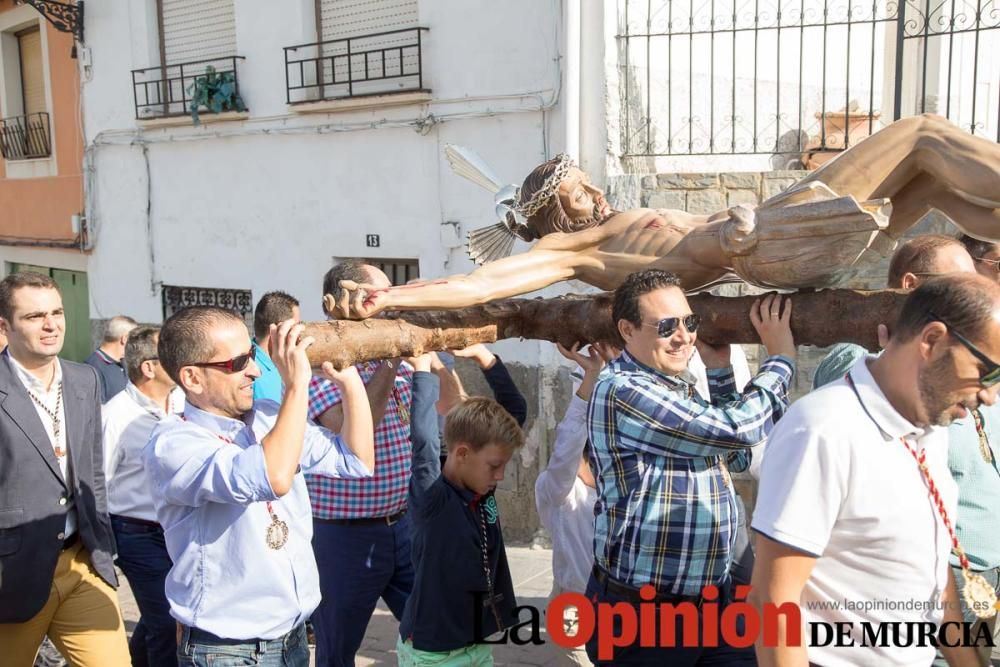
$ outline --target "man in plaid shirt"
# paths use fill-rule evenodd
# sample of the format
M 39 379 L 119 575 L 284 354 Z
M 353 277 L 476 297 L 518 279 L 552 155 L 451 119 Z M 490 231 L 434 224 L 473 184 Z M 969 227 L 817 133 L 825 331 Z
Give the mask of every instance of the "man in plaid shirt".
M 319 572 L 322 601 L 312 617 L 316 638 L 316 665 L 321 666 L 352 667 L 379 597 L 383 598 L 398 621 L 412 587 L 414 574 L 411 558 L 410 522 L 405 512 L 411 471 L 410 414 L 412 367 L 397 360 L 360 363 L 357 368 L 366 386 L 375 425 L 375 470 L 372 476 L 363 480 L 336 479 L 318 475 L 305 475 L 313 511 L 314 534 L 313 545 Z M 309 387 L 309 418 L 338 433 L 341 421 L 340 394 L 334 384 L 315 376 Z M 324 278 L 324 294 L 339 295 L 341 279 L 387 287 L 392 283 L 377 267 L 348 261 L 332 268 Z
M 742 394 L 737 394 L 727 346 L 697 344 L 707 370 L 711 402 L 701 399 L 685 371 L 695 347 L 699 317 L 693 314 L 675 275 L 655 268 L 630 275 L 615 292 L 612 315 L 625 342 L 625 352 L 608 366 L 594 390 L 588 412 L 588 430 L 594 458 L 598 497 L 595 509 L 595 562 L 585 595 L 596 604 L 633 603 L 638 610 L 640 586 L 653 585 L 656 603 L 692 603 L 700 609 L 703 586 L 716 585 L 719 589 L 719 614 L 732 597 L 729 573 L 737 527 L 736 499 L 729 470 L 744 471 L 750 463 L 751 448 L 764 441 L 770 429 L 788 406 L 787 392 L 793 375 L 795 347 L 790 328 L 791 301 L 780 313 L 781 298 L 773 294 L 755 302 L 749 315 L 769 355 Z M 598 628 L 586 650 L 596 664 L 696 665 L 700 664 L 755 665 L 754 648 L 698 647 L 621 648 L 609 662 L 597 659 Z M 683 636 L 683 615 L 677 614 L 677 644 Z

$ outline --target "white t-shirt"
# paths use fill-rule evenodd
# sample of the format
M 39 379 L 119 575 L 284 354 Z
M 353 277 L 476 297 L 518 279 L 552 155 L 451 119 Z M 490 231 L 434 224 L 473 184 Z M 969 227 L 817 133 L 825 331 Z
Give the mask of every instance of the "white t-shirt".
M 849 371 L 855 387 L 842 378 L 795 402 L 770 434 L 752 526 L 760 534 L 818 557 L 801 597 L 804 642 L 810 641 L 809 622 L 852 622 L 854 647 L 809 647 L 809 662 L 826 667 L 928 666 L 936 656 L 934 647 L 863 646 L 863 622 L 941 622 L 944 613 L 938 602 L 949 580 L 950 535 L 938 514 L 916 462 L 899 438 L 905 438 L 918 453 L 925 448 L 930 475 L 939 488 L 950 518 L 954 521 L 958 492 L 947 465 L 947 434 L 945 429 L 919 429 L 899 414 L 888 402 L 862 359 Z M 876 609 L 864 609 L 850 603 L 868 603 Z M 817 604 L 834 604 L 836 608 L 819 608 Z
M 553 578 L 557 592 L 569 591 L 584 593 L 593 566 L 594 506 L 597 500 L 596 490 L 586 485 L 577 474 L 587 436 L 586 410 L 587 403 L 574 394 L 565 416 L 557 428 L 555 445 L 548 465 L 536 479 L 536 504 L 542 523 L 551 534 L 553 549 Z
M 102 425 L 105 473 L 109 514 L 155 522 L 157 518 L 152 496 L 152 490 L 147 480 L 143 451 L 154 428 L 165 415 L 163 409 L 139 390 L 133 383 L 129 382 L 124 389 L 102 406 Z M 184 406 L 184 394 L 176 387 L 170 394 L 170 411 L 174 414 L 182 414 Z

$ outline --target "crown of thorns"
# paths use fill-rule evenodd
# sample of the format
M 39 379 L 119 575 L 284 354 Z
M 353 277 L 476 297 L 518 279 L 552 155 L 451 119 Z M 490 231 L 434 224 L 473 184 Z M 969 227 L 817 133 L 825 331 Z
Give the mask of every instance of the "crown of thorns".
M 562 153 L 556 156 L 557 162 L 554 171 L 544 182 L 541 188 L 536 191 L 528 201 L 521 201 L 521 191 L 519 187 L 517 196 L 518 202 L 515 210 L 526 218 L 530 218 L 547 204 L 549 200 L 558 190 L 560 184 L 566 177 L 571 169 L 575 168 L 576 164 L 568 154 Z

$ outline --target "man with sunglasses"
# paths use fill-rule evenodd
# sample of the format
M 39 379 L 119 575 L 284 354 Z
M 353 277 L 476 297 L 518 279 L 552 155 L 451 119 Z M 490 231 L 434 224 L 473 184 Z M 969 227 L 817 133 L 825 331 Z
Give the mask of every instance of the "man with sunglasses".
M 246 326 L 235 312 L 213 307 L 191 307 L 175 314 L 163 325 L 158 346 L 159 361 L 185 394 L 187 403 L 182 416 L 165 418 L 157 425 L 144 452 L 148 480 L 173 564 L 164 586 L 172 615 L 182 625 L 178 647 L 178 664 L 199 667 L 242 658 L 260 665 L 307 667 L 309 658 L 304 622 L 320 602 L 318 575 L 311 545 L 312 521 L 309 498 L 302 471 L 320 472 L 335 477 L 365 477 L 375 468 L 372 420 L 364 386 L 353 367 L 339 372 L 326 362 L 322 370 L 340 389 L 344 397 L 341 435 L 307 423 L 308 386 L 312 371 L 305 351 L 314 340 L 301 337 L 302 327 L 287 320 L 271 330 L 271 357 L 286 387 L 282 403 L 253 400 L 253 382 L 260 374 Z
M 172 564 L 166 548 L 163 531 L 158 523 L 152 496 L 146 477 L 143 450 L 155 426 L 169 414 L 179 414 L 183 409 L 183 396 L 158 360 L 157 348 L 159 327 L 141 326 L 131 330 L 124 348 L 123 361 L 129 381 L 124 389 L 102 406 L 102 419 L 105 475 L 108 489 L 108 506 L 117 547 L 117 564 L 126 576 L 140 611 L 140 619 L 133 630 L 129 645 L 132 664 L 169 667 L 176 664 L 176 625 L 169 612 L 169 605 L 164 593 L 164 582 Z
M 955 537 L 962 546 L 970 535 L 952 535 L 959 491 L 949 469 L 955 442 L 950 431 L 935 428 L 972 417 L 974 412 L 995 402 L 1000 373 L 1000 285 L 975 274 L 954 274 L 927 280 L 908 296 L 882 355 L 860 359 L 847 375 L 799 400 L 770 435 L 752 527 L 759 533 L 752 597 L 756 605 L 792 603 L 800 605 L 804 623 L 843 623 L 858 645 L 758 646 L 760 665 L 835 665 L 878 666 L 931 664 L 936 650 L 927 642 L 908 642 L 905 629 L 899 641 L 861 643 L 864 622 L 874 631 L 890 632 L 888 624 L 933 623 L 935 636 L 945 623 L 960 623 L 959 593 L 948 562 Z M 972 646 L 956 646 L 964 634 L 952 625 L 940 650 L 949 665 L 982 665 Z M 786 628 L 779 628 L 778 644 L 786 643 Z M 978 537 L 994 542 L 996 531 Z
M 751 449 L 761 443 L 788 405 L 788 389 L 793 375 L 795 348 L 790 328 L 791 303 L 773 294 L 755 302 L 749 315 L 769 355 L 742 394 L 736 393 L 728 346 L 698 345 L 708 373 L 711 402 L 699 397 L 686 370 L 697 341 L 698 315 L 692 312 L 675 274 L 652 269 L 632 274 L 616 289 L 611 314 L 626 345 L 623 354 L 611 362 L 593 390 L 588 412 L 588 431 L 593 450 L 598 497 L 595 513 L 595 562 L 585 594 L 596 606 L 620 603 L 637 606 L 649 600 L 638 592 L 646 583 L 654 586 L 656 603 L 692 603 L 700 609 L 705 586 L 719 586 L 721 607 L 731 600 L 730 570 L 737 527 L 736 501 L 729 469 L 743 471 L 749 464 Z M 753 650 L 728 647 L 630 647 L 618 649 L 612 659 L 597 657 L 597 637 L 611 635 L 612 629 L 598 627 L 586 649 L 596 664 L 641 665 L 754 664 Z M 677 637 L 683 637 L 683 621 L 678 620 Z M 597 613 L 599 627 L 607 614 Z
M 958 514 L 955 527 L 974 569 L 989 580 L 1000 591 L 1000 543 L 994 537 L 1000 530 L 996 509 L 1000 504 L 1000 473 L 996 467 L 993 442 L 1000 437 L 1000 406 L 979 406 L 966 417 L 954 420 L 948 427 L 948 464 L 951 475 L 958 485 Z M 988 260 L 995 255 L 996 244 L 964 236 L 957 239 L 941 235 L 917 236 L 897 249 L 890 264 L 888 287 L 912 289 L 931 277 L 952 273 L 978 273 L 994 281 L 999 280 L 995 269 Z M 840 379 L 861 359 L 868 355 L 868 351 L 854 344 L 841 344 L 834 347 L 818 367 L 814 376 L 814 389 Z M 996 617 L 983 621 L 978 619 L 963 598 L 961 602 L 965 622 L 987 625 L 991 634 L 996 630 Z M 963 580 L 958 557 L 952 555 L 952 566 L 957 582 Z M 981 659 L 988 661 L 990 646 L 979 645 Z M 943 667 L 946 658 L 939 654 L 934 664 Z
M 977 273 L 1000 283 L 1000 243 L 979 240 L 964 234 L 958 238 L 974 260 Z

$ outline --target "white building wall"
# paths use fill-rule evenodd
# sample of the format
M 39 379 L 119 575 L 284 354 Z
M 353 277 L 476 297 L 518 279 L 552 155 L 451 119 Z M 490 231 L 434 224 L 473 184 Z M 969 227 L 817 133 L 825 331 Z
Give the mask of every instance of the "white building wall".
M 161 284 L 250 289 L 255 300 L 269 289 L 283 289 L 300 298 L 305 319 L 321 319 L 320 282 L 333 257 L 419 258 L 421 276 L 432 277 L 467 271 L 472 267 L 448 223 L 457 221 L 462 245 L 467 231 L 492 223 L 492 195 L 452 174 L 442 153 L 446 143 L 462 144 L 480 153 L 502 178 L 515 182 L 564 145 L 559 104 L 560 0 L 516 0 L 500 5 L 482 0 L 420 0 L 420 25 L 431 29 L 424 37 L 424 85 L 432 89 L 431 102 L 335 113 L 299 114 L 286 105 L 283 47 L 316 40 L 313 0 L 236 0 L 236 26 L 240 90 L 250 111 L 247 120 L 154 129 L 140 127 L 135 119 L 130 70 L 159 65 L 154 0 L 107 0 L 87 9 L 92 70 L 83 86 L 90 205 L 88 215 L 94 248 L 88 266 L 94 319 L 123 312 L 143 321 L 161 321 Z M 538 364 L 538 344 L 501 346 L 506 359 Z M 365 248 L 366 234 L 380 234 L 381 248 Z

